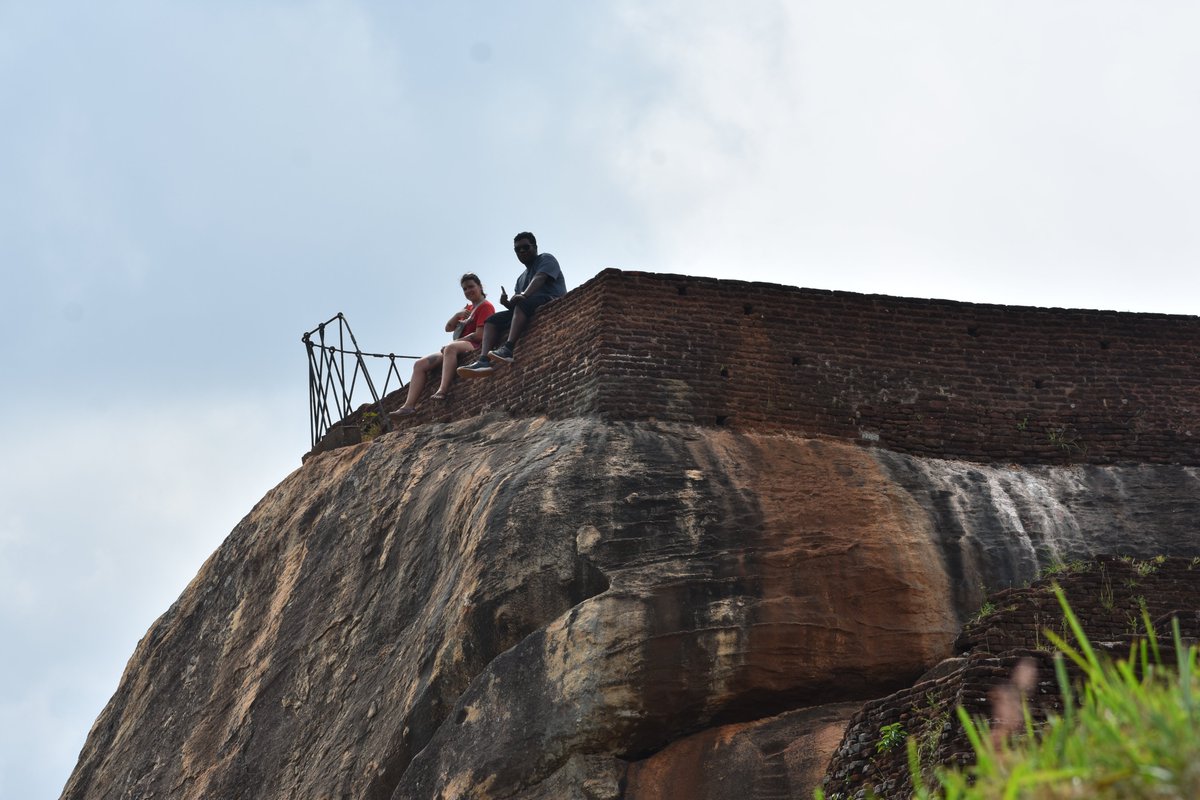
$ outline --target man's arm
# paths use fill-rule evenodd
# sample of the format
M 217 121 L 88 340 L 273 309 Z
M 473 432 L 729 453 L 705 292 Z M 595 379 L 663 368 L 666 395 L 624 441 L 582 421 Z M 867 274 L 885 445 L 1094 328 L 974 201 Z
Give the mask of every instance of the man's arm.
M 547 252 L 539 255 L 535 267 L 536 271 L 529 283 L 519 294 L 520 299 L 535 295 L 542 291 L 545 284 L 563 280 L 561 270 L 555 257 Z M 563 292 L 551 290 L 551 293 L 557 296 Z
M 512 301 L 512 305 L 520 300 L 528 296 L 535 295 L 539 289 L 546 281 L 549 277 L 544 273 L 540 272 L 535 274 L 533 278 L 525 289 L 521 292 L 513 296 Z

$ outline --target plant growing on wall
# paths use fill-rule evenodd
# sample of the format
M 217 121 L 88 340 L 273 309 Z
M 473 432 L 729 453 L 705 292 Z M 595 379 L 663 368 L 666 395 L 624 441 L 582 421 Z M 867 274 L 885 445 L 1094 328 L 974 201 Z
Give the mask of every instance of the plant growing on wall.
M 876 743 L 875 748 L 877 753 L 884 753 L 889 752 L 901 746 L 904 742 L 908 735 L 900 722 L 895 722 L 881 727 L 879 732 L 880 736 Z
M 1065 425 L 1047 429 L 1047 438 L 1049 443 L 1059 448 L 1068 455 L 1077 453 L 1083 455 L 1087 454 L 1087 447 L 1080 439 L 1077 432 Z
M 1054 589 L 1076 645 L 1048 630 L 1047 635 L 1062 653 L 1056 660 L 1056 676 L 1065 706 L 1063 714 L 1050 716 L 1042 726 L 1035 725 L 1026 707 L 1022 735 L 1014 741 L 1006 737 L 993 738 L 987 722 L 971 718 L 960 706 L 957 713 L 974 751 L 975 765 L 966 768 L 938 770 L 934 789 L 923 784 L 916 744 L 907 747 L 915 797 L 924 800 L 989 800 L 993 798 L 1200 798 L 1200 685 L 1200 656 L 1195 645 L 1184 646 L 1177 620 L 1173 621 L 1174 664 L 1164 664 L 1149 619 L 1145 617 L 1148 637 L 1132 647 L 1128 659 L 1114 663 L 1102 659 L 1092 647 L 1059 587 Z M 1071 688 L 1061 656 L 1066 655 L 1083 671 L 1084 683 L 1078 694 Z
M 361 441 L 366 442 L 370 441 L 384 432 L 381 418 L 378 412 L 370 411 L 364 411 L 361 417 L 360 428 Z

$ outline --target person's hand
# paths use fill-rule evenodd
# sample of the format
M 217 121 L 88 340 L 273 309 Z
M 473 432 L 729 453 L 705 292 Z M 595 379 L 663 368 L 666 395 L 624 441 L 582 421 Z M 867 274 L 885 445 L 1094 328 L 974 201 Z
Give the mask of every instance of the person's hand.
M 501 294 L 500 299 L 501 304 L 508 305 L 509 299 L 506 289 L 502 286 L 502 290 Z
M 464 320 L 470 316 L 470 311 L 468 308 L 464 308 L 456 313 L 456 317 L 460 322 Z

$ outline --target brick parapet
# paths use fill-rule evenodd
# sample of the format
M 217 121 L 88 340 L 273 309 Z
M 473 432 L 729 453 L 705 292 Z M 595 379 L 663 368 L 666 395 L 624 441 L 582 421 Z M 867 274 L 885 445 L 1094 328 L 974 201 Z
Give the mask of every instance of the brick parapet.
M 458 383 L 445 404 L 426 403 L 406 424 L 455 419 L 495 410 L 557 417 L 594 414 L 613 419 L 653 419 L 757 431 L 834 436 L 919 455 L 1020 463 L 1119 462 L 1200 464 L 1200 317 L 1004 306 L 815 290 L 758 283 L 608 269 L 541 311 L 518 351 L 518 364 L 488 379 Z M 389 410 L 403 402 L 403 390 L 384 401 Z

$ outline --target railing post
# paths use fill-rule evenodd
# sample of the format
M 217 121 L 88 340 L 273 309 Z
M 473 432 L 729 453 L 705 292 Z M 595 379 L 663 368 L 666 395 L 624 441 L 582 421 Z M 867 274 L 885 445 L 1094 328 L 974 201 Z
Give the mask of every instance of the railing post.
M 418 356 L 370 353 L 361 351 L 345 316 L 340 313 L 301 336 L 307 351 L 309 393 L 311 446 L 315 448 L 333 426 L 341 422 L 353 412 L 353 397 L 360 373 L 373 402 L 378 408 L 384 430 L 391 429 L 388 420 L 382 415 L 382 399 L 387 396 L 392 376 L 397 378 L 397 390 L 405 385 L 396 364 L 396 358 L 417 360 Z M 383 358 L 389 361 L 381 393 L 377 390 L 369 371 L 366 358 Z M 326 344 L 326 327 L 337 321 L 337 344 Z M 329 409 L 331 401 L 336 408 L 337 420 L 333 419 Z M 352 371 L 347 370 L 348 360 L 353 364 Z M 317 337 L 316 343 L 312 338 L 315 333 Z

